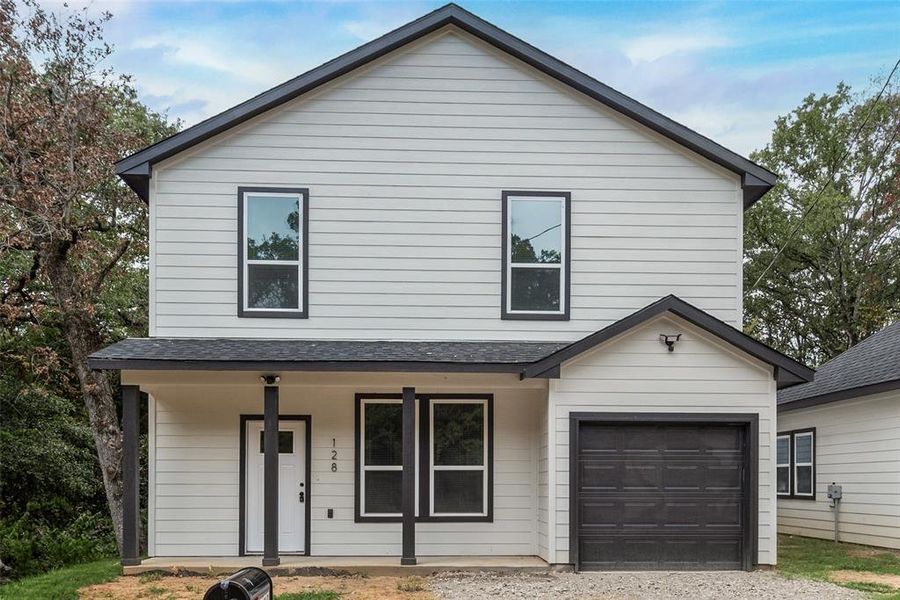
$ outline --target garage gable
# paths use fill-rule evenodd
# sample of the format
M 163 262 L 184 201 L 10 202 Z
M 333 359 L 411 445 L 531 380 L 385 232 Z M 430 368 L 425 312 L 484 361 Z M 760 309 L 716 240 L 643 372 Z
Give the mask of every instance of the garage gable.
M 713 354 L 721 354 L 723 347 L 771 367 L 773 375 L 780 388 L 813 380 L 814 370 L 750 337 L 720 320 L 673 295 L 669 295 L 650 305 L 534 363 L 523 372 L 523 377 L 535 377 L 557 369 L 562 365 L 587 352 L 623 337 L 633 330 L 646 331 L 649 324 L 664 315 L 683 324 L 672 323 L 669 331 L 661 330 L 644 335 L 642 346 L 644 353 L 662 349 L 673 355 L 693 337 L 677 329 L 690 325 L 695 332 L 702 332 L 707 344 L 715 339 L 720 348 Z

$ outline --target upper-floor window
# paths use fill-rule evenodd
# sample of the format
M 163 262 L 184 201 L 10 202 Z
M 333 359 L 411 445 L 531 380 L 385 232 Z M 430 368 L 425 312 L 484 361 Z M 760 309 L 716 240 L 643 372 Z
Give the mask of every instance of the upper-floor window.
M 238 228 L 239 232 L 238 275 L 238 315 L 242 317 L 282 317 L 305 318 L 307 314 L 307 276 L 308 190 L 296 188 L 242 188 L 238 192 Z
M 503 228 L 502 319 L 530 319 L 567 320 L 569 316 L 570 193 L 564 192 L 505 191 L 503 195 Z
M 815 428 L 779 433 L 777 437 L 776 450 L 777 493 L 779 497 L 815 499 Z

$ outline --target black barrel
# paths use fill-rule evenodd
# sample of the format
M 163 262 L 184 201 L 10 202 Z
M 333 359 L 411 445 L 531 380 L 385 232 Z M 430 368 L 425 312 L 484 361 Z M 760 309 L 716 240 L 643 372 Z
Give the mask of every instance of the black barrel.
M 254 567 L 247 567 L 235 573 L 210 587 L 204 596 L 204 600 L 273 600 L 272 585 L 272 580 L 264 570 Z

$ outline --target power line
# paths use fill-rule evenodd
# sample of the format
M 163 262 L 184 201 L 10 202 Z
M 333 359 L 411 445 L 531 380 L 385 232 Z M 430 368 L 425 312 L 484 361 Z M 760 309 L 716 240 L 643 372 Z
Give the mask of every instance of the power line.
M 863 121 L 857 130 L 842 156 L 835 162 L 827 178 L 816 192 L 813 201 L 802 214 L 798 222 L 784 243 L 749 290 L 750 292 L 754 291 L 765 276 L 779 258 L 798 232 L 806 218 L 820 201 L 824 192 L 833 180 L 839 168 L 849 155 L 851 147 L 856 144 L 860 135 L 874 112 L 875 108 L 889 85 L 892 78 L 900 65 L 900 59 L 898 59 L 871 105 Z
M 561 227 L 561 223 L 550 227 L 533 236 L 521 240 L 522 243 L 530 241 L 554 229 Z

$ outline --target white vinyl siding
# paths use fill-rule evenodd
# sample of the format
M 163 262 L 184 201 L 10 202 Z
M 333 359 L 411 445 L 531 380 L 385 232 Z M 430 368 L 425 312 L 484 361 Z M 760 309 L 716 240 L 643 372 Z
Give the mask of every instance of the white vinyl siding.
M 731 324 L 740 325 L 742 208 L 738 177 L 460 32 L 438 32 L 304 97 L 289 103 L 154 167 L 151 183 L 151 335 L 185 337 L 281 337 L 365 339 L 578 339 L 672 292 Z M 237 273 L 237 186 L 309 188 L 309 319 L 241 319 L 236 316 Z M 504 189 L 571 192 L 571 309 L 569 321 L 501 321 L 501 194 Z
M 569 416 L 571 412 L 732 413 L 756 413 L 759 417 L 758 560 L 760 564 L 776 564 L 775 495 L 775 384 L 771 367 L 758 363 L 727 344 L 675 317 L 661 316 L 563 364 L 560 379 L 550 380 L 549 403 L 552 419 L 550 436 L 551 468 L 555 469 L 555 509 L 550 516 L 551 550 L 551 563 L 569 563 Z M 674 351 L 670 353 L 659 338 L 660 333 L 683 334 Z
M 539 415 L 546 410 L 546 381 L 522 380 L 510 375 L 456 375 L 451 385 L 443 375 L 341 374 L 339 383 L 333 374 L 281 373 L 279 406 L 282 414 L 311 414 L 312 465 L 308 499 L 311 504 L 311 554 L 315 556 L 399 556 L 401 552 L 401 523 L 354 523 L 354 393 L 397 392 L 405 385 L 413 385 L 422 393 L 494 393 L 494 518 L 492 523 L 417 523 L 417 554 L 424 556 L 471 555 L 535 555 L 537 535 L 537 433 Z M 125 382 L 138 383 L 153 397 L 154 438 L 151 442 L 149 537 L 152 556 L 236 556 L 238 551 L 239 505 L 239 415 L 262 413 L 262 387 L 255 373 L 123 372 Z M 327 519 L 327 509 L 334 509 L 334 518 Z M 337 460 L 332 460 L 332 450 L 337 450 Z
M 544 406 L 540 412 L 538 420 L 538 494 L 537 498 L 538 542 L 538 555 L 546 561 L 550 563 L 549 532 L 549 526 L 550 500 L 549 496 L 550 482 L 549 428 L 549 406 Z
M 779 430 L 815 428 L 815 500 L 779 498 L 778 503 L 778 532 L 829 539 L 833 539 L 833 513 L 826 495 L 828 484 L 841 484 L 843 496 L 840 503 L 839 522 L 841 541 L 900 549 L 900 408 L 900 390 L 896 390 L 778 414 Z

